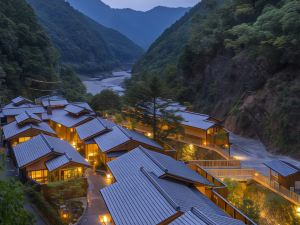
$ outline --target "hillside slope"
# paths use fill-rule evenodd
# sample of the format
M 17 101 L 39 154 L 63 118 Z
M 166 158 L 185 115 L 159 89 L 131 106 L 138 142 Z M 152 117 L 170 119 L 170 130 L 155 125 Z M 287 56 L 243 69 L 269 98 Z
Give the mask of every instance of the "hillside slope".
M 74 9 L 67 3 L 63 0 L 28 0 L 28 2 L 33 8 L 38 16 L 39 20 L 55 45 L 60 52 L 62 62 L 71 66 L 79 72 L 92 74 L 113 69 L 123 64 L 132 63 L 143 53 L 142 49 L 135 44 L 123 35 L 116 31 L 105 27 L 97 23 Z
M 147 49 L 152 42 L 167 28 L 186 13 L 190 8 L 179 8 L 157 7 L 151 10 L 145 12 L 137 11 L 130 9 L 114 9 L 105 4 L 99 0 L 67 0 L 72 6 L 86 15 L 103 25 L 117 30 L 139 45 L 145 49 Z
M 296 0 L 253 0 L 242 0 L 226 1 L 221 5 L 212 0 L 205 0 L 195 7 L 189 15 L 179 21 L 167 31 L 152 45 L 147 53 L 134 67 L 134 80 L 143 79 L 143 75 L 159 74 L 174 94 L 175 98 L 182 102 L 190 102 L 197 111 L 210 114 L 224 119 L 226 127 L 232 131 L 241 134 L 259 138 L 270 147 L 270 150 L 294 156 L 300 158 L 300 142 L 299 138 L 300 132 L 300 31 L 300 3 Z M 184 30 L 189 30 L 189 35 L 182 40 L 180 34 Z M 209 14 L 203 14 L 202 9 L 210 10 Z M 174 51 L 174 45 L 179 49 Z

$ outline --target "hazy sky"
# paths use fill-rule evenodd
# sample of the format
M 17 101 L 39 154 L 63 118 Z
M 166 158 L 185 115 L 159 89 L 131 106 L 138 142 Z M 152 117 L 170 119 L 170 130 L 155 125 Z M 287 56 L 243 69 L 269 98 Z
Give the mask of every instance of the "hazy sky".
M 162 5 L 161 6 L 177 7 L 181 6 L 185 7 L 189 6 L 193 6 L 201 0 L 101 0 L 104 2 L 109 5 L 113 8 L 130 8 L 138 10 L 144 10 L 142 11 L 148 10 L 156 6 Z

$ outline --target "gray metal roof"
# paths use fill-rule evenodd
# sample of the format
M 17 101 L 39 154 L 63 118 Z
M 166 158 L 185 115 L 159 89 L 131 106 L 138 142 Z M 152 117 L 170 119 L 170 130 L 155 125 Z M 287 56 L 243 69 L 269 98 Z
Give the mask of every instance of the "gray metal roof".
M 32 101 L 28 99 L 21 96 L 20 96 L 18 97 L 17 97 L 11 100 L 12 103 L 16 105 L 19 105 L 25 103 L 31 103 Z
M 124 180 L 125 181 L 115 183 L 103 189 L 101 189 L 101 193 L 104 199 L 112 217 L 116 225 L 156 225 L 172 216 L 178 212 L 174 208 L 170 203 L 151 182 L 147 177 L 140 172 L 140 175 L 134 176 L 128 176 L 128 179 Z
M 69 163 L 70 161 L 67 157 L 66 155 L 60 155 L 62 156 L 58 156 L 46 162 L 46 166 L 49 172 L 54 171 L 54 170 L 59 168 Z
M 98 145 L 102 152 L 105 152 L 109 151 L 115 147 L 116 147 L 129 141 L 134 141 L 160 149 L 164 149 L 161 146 L 154 141 L 146 137 L 145 136 L 134 131 L 129 130 L 119 126 L 115 126 L 111 128 L 111 131 L 94 138 L 95 141 L 97 145 Z
M 84 112 L 88 113 L 90 111 L 87 108 L 76 105 L 70 104 L 69 104 L 65 107 L 65 111 L 66 111 L 73 114 L 78 115 Z
M 53 130 L 48 124 L 43 122 L 36 124 L 26 124 L 21 126 L 17 125 L 19 124 L 15 121 L 3 126 L 3 131 L 5 139 L 8 140 L 22 133 L 31 129 L 40 131 L 40 133 L 51 134 L 57 135 L 56 134 Z
M 265 165 L 274 171 L 285 177 L 288 176 L 292 175 L 296 173 L 300 172 L 300 168 L 297 167 L 289 163 L 279 160 L 272 160 L 272 161 L 264 163 Z
M 3 115 L 6 116 L 15 116 L 23 113 L 26 111 L 30 113 L 36 114 L 40 114 L 45 112 L 45 109 L 41 106 L 36 105 L 34 104 L 28 103 L 20 105 L 21 106 L 16 106 L 12 103 L 10 103 L 2 108 Z
M 215 124 L 214 122 L 210 121 L 208 121 L 209 117 L 208 115 L 185 111 L 175 112 L 176 115 L 182 117 L 183 119 L 182 124 L 188 126 L 198 128 L 205 130 L 206 130 L 214 126 Z
M 179 179 L 182 179 L 188 182 L 195 183 L 206 184 L 204 185 L 214 186 L 209 181 L 201 176 L 193 170 L 188 167 L 184 162 L 175 160 L 169 156 L 145 149 L 144 150 L 146 154 L 148 154 L 151 159 L 157 161 L 164 169 L 166 174 L 165 175 L 171 177 L 169 176 L 173 176 Z
M 192 208 L 191 210 L 185 213 L 169 224 L 172 225 L 243 225 L 245 224 L 241 221 L 228 217 L 221 216 L 208 212 L 205 215 L 200 209 L 196 208 Z
M 88 162 L 67 142 L 51 136 L 41 134 L 33 138 L 26 142 L 20 144 L 14 147 L 13 149 L 18 166 L 20 168 L 32 162 L 50 154 L 56 157 L 60 157 L 58 156 L 64 155 L 68 158 L 69 162 L 74 162 L 86 166 L 90 166 Z M 62 165 L 63 159 L 64 158 L 60 158 L 56 160 L 52 159 L 47 166 L 51 169 L 59 167 L 56 166 Z
M 175 213 L 167 214 L 166 208 L 174 210 L 178 212 L 189 212 L 193 207 L 198 207 L 207 214 L 214 214 L 217 218 L 221 217 L 225 220 L 230 219 L 226 213 L 225 213 L 194 187 L 180 180 L 173 180 L 165 177 L 166 171 L 163 166 L 157 159 L 153 160 L 152 156 L 149 157 L 149 150 L 140 147 L 108 163 L 109 168 L 117 182 L 101 190 L 103 197 L 115 223 L 117 224 L 158 224 Z M 177 167 L 176 159 L 171 165 L 169 161 L 167 166 Z M 155 157 L 160 155 L 164 158 L 165 156 L 158 153 Z M 182 168 L 182 164 L 179 162 L 179 168 Z M 164 207 L 162 210 L 157 207 Z M 155 194 L 153 197 L 151 193 Z
M 87 140 L 92 138 L 102 133 L 110 130 L 115 124 L 104 119 L 98 117 L 84 124 L 77 127 L 76 130 L 81 140 Z
M 63 109 L 55 109 L 53 110 L 52 111 L 52 115 L 48 115 L 47 113 L 47 119 L 49 119 L 57 123 L 61 124 L 66 127 L 71 128 L 71 127 L 75 127 L 81 124 L 89 121 L 93 119 L 90 115 L 84 115 L 77 117 L 70 114 Z M 45 116 L 46 115 L 43 115 L 43 119 L 46 119 Z
M 117 181 L 119 180 L 121 181 L 127 178 L 129 175 L 136 174 L 138 170 L 142 167 L 150 171 L 154 172 L 156 176 L 161 177 L 167 177 L 190 183 L 197 183 L 206 185 L 213 186 L 210 182 L 198 174 L 183 163 L 163 154 L 148 150 L 142 147 L 139 147 L 128 153 L 123 155 L 119 158 L 112 161 L 108 163 L 110 169 L 114 174 Z
M 30 112 L 25 111 L 25 112 L 16 116 L 15 118 L 18 124 L 20 124 L 26 122 L 28 120 L 32 121 L 33 120 L 37 122 L 41 122 L 42 121 L 41 118 L 34 114 Z
M 61 107 L 65 106 L 69 104 L 67 100 L 63 99 L 59 99 L 55 100 L 44 100 L 42 101 L 42 105 L 45 107 L 51 106 L 52 107 Z

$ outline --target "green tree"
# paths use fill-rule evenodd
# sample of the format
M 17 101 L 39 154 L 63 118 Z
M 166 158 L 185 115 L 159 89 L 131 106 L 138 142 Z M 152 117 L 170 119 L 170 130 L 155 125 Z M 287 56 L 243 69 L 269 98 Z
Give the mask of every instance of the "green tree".
M 94 110 L 98 111 L 102 114 L 107 113 L 113 113 L 120 112 L 122 106 L 121 97 L 113 91 L 111 90 L 103 90 L 102 92 L 92 97 L 91 102 L 91 106 L 92 106 Z
M 152 76 L 150 79 L 146 79 L 135 84 L 135 85 L 128 87 L 125 96 L 125 101 L 130 107 L 127 108 L 127 116 L 135 119 L 151 127 L 154 140 L 159 140 L 163 141 L 173 134 L 179 133 L 181 130 L 180 122 L 182 118 L 174 114 L 176 113 L 167 109 L 171 105 L 171 101 L 165 99 L 168 95 L 166 91 L 164 83 L 156 76 Z
M 19 182 L 11 181 L 8 182 L 4 181 L 0 181 L 0 225 L 30 225 L 34 224 L 34 217 L 24 209 L 24 195 L 22 186 Z

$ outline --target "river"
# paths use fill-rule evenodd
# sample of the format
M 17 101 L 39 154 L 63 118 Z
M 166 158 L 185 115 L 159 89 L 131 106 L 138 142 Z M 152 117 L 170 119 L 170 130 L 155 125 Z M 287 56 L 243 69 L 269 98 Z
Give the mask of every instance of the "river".
M 110 76 L 103 78 L 103 75 L 99 75 L 98 78 L 95 78 L 81 77 L 83 83 L 86 87 L 87 88 L 87 92 L 93 94 L 91 95 L 95 95 L 106 89 L 109 89 L 114 91 L 120 95 L 123 95 L 124 91 L 123 84 L 125 79 L 131 77 L 131 72 L 129 71 L 115 71 L 117 72 L 112 72 Z

